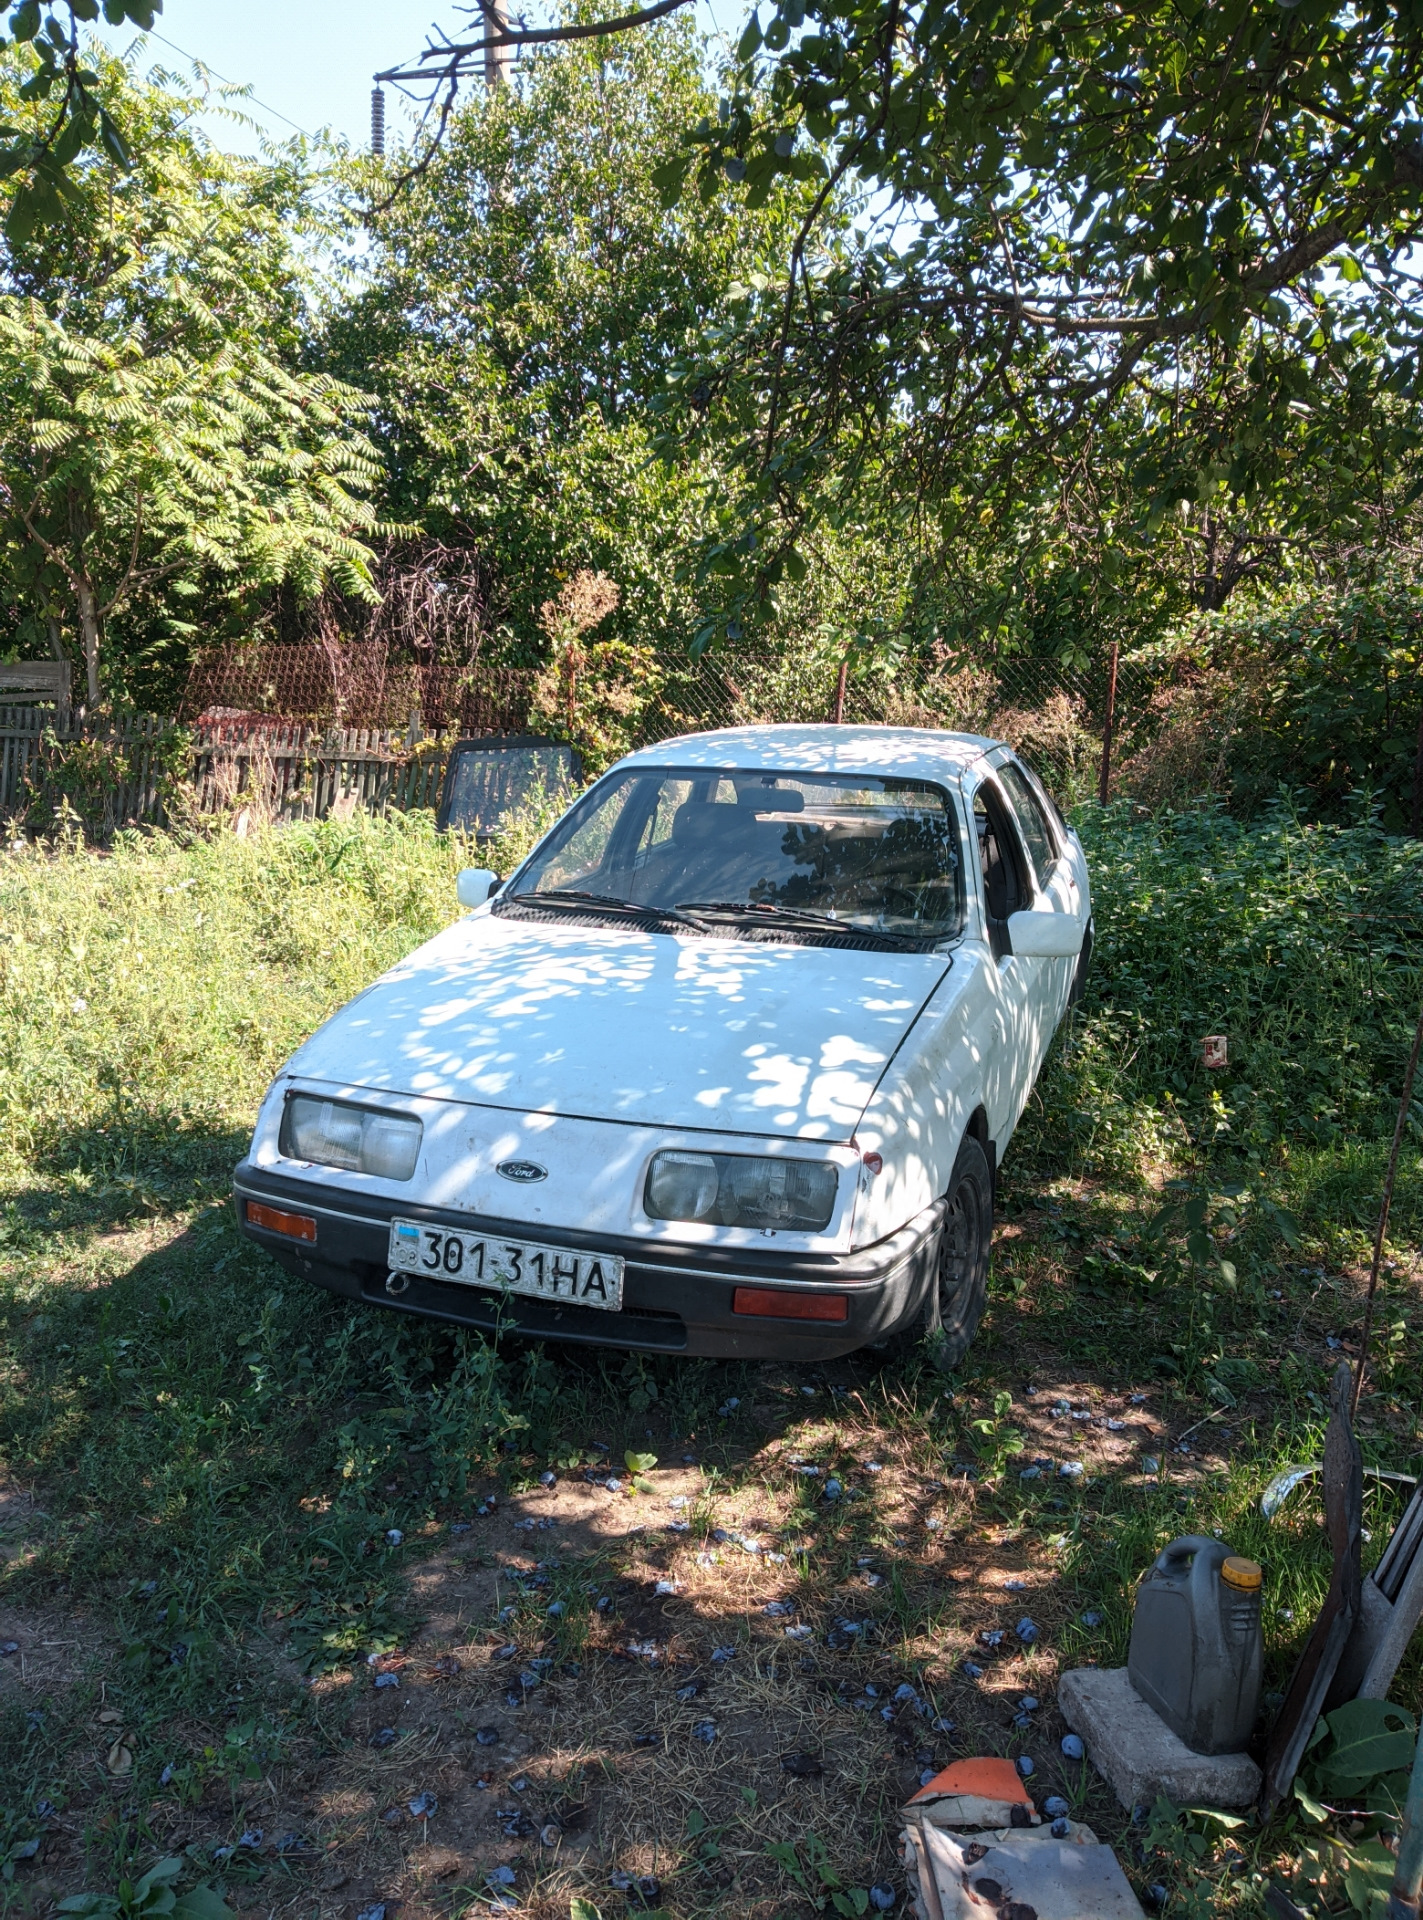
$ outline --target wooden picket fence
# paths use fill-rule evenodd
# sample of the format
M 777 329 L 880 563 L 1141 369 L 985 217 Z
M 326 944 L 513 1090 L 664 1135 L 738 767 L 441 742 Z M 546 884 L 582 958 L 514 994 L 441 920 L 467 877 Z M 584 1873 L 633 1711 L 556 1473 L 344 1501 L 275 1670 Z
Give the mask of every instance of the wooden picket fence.
M 452 730 L 416 740 L 409 729 L 318 729 L 287 722 L 281 725 L 193 728 L 193 804 L 199 813 L 217 812 L 245 805 L 282 819 L 319 818 L 350 808 L 378 812 L 437 806 L 449 746 L 458 735 Z
M 46 826 L 68 821 L 101 838 L 127 826 L 171 824 L 176 818 L 247 811 L 256 819 L 312 819 L 359 808 L 375 812 L 437 806 L 448 751 L 457 730 L 417 738 L 413 729 L 324 729 L 287 721 L 240 721 L 185 727 L 160 715 L 99 719 L 35 707 L 0 707 L 0 818 Z

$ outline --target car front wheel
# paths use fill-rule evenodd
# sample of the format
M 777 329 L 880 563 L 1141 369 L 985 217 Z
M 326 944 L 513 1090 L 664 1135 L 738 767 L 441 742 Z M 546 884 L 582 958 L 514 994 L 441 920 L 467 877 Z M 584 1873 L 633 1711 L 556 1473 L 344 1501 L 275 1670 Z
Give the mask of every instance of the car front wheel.
M 946 1196 L 947 1204 L 938 1242 L 934 1297 L 927 1304 L 925 1317 L 934 1364 L 942 1371 L 957 1367 L 973 1340 L 985 1306 L 991 1245 L 993 1202 L 991 1171 L 986 1153 L 977 1139 L 968 1135 L 959 1149 Z

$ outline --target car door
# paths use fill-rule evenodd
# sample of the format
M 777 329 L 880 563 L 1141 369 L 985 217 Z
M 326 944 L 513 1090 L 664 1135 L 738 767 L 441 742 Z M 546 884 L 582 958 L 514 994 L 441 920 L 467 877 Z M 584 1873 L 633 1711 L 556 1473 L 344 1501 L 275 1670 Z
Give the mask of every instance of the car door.
M 1040 911 L 1048 910 L 1068 915 L 1085 932 L 1087 902 L 1066 839 L 1030 776 L 1011 754 L 1003 753 L 995 770 L 1028 854 L 1033 873 L 1035 897 L 1030 904 Z M 1077 964 L 1075 955 L 1041 959 L 1038 984 L 1043 997 L 1040 1048 L 1034 1068 L 1035 1074 L 1068 1004 Z
M 985 767 L 968 796 L 978 849 L 979 903 L 989 957 L 985 975 L 992 1003 L 989 1043 L 984 1068 L 984 1096 L 993 1140 L 1001 1157 L 1027 1099 L 1040 1061 L 1039 1042 L 1046 1006 L 1041 959 L 1012 954 L 1006 925 L 1011 914 L 1033 903 L 1033 877 L 1027 851 L 1004 792 L 991 771 Z

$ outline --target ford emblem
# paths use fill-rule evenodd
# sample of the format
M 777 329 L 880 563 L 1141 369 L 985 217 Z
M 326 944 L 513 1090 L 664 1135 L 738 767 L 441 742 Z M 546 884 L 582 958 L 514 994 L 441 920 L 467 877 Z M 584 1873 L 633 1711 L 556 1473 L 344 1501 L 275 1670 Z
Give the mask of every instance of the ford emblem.
M 510 1160 L 498 1164 L 496 1170 L 499 1175 L 509 1180 L 521 1183 L 531 1183 L 544 1180 L 547 1176 L 547 1169 L 531 1161 L 525 1160 Z

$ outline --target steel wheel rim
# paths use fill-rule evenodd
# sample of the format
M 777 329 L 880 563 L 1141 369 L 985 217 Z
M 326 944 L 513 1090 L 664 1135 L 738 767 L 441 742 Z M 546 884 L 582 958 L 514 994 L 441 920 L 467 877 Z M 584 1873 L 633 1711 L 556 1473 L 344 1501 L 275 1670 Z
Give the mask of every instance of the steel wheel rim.
M 955 1189 L 948 1206 L 941 1231 L 938 1278 L 941 1309 L 949 1308 L 960 1296 L 964 1288 L 975 1280 L 981 1257 L 981 1206 L 977 1188 L 972 1181 L 962 1180 Z

